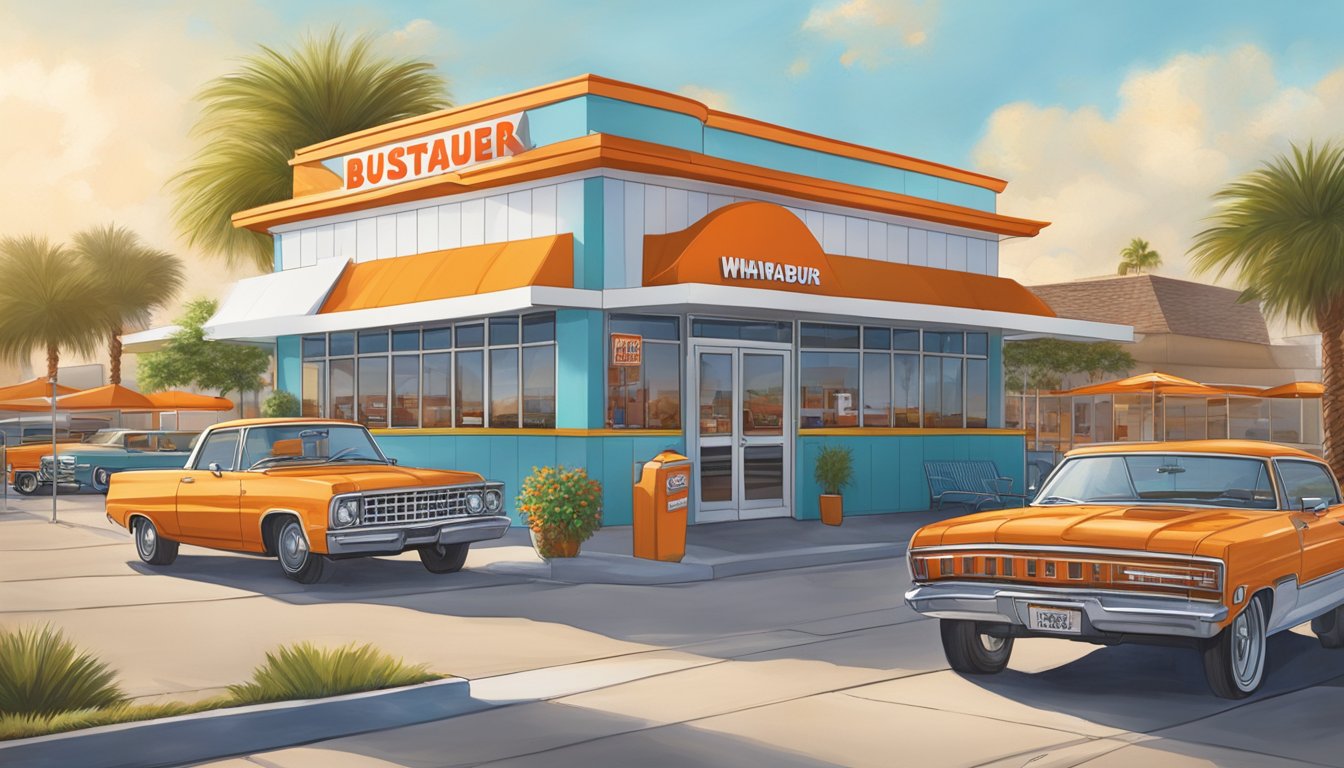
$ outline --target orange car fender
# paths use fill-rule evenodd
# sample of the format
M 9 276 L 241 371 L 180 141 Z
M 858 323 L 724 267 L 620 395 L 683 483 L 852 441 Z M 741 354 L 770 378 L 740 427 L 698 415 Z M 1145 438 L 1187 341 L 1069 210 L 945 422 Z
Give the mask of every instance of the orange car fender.
M 1287 516 L 1282 514 L 1269 514 L 1264 520 L 1217 533 L 1201 542 L 1198 554 L 1223 559 L 1226 569 L 1224 584 L 1224 602 L 1229 608 L 1229 616 L 1223 623 L 1228 625 L 1245 606 L 1252 595 L 1267 590 L 1272 593 L 1277 585 L 1286 578 L 1296 578 L 1301 564 L 1301 552 L 1298 536 Z M 1245 595 L 1240 603 L 1234 602 L 1233 598 L 1238 587 L 1245 587 Z
M 144 516 L 151 520 L 163 535 L 175 539 L 180 533 L 176 512 L 176 493 L 181 474 L 181 470 L 142 471 L 113 474 L 106 500 L 106 513 L 120 527 L 129 528 L 130 518 L 137 515 Z

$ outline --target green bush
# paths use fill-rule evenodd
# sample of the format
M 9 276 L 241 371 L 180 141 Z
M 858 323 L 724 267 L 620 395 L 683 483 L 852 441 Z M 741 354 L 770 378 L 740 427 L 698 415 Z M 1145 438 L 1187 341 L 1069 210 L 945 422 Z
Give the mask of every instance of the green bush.
M 127 698 L 115 681 L 115 673 L 104 663 L 78 649 L 61 631 L 45 626 L 0 631 L 0 716 L 46 716 L 68 711 L 108 707 L 124 703 Z
M 299 399 L 291 393 L 285 390 L 275 390 L 264 402 L 262 406 L 262 415 L 268 417 L 297 417 L 301 415 L 301 405 Z
M 305 642 L 283 647 L 267 654 L 266 662 L 255 670 L 251 682 L 229 686 L 228 690 L 232 705 L 241 705 L 282 700 L 316 698 L 416 684 L 438 679 L 443 676 L 428 672 L 425 665 L 409 665 L 377 649 L 370 644 L 358 645 L 353 643 L 334 649 L 321 649 L 310 643 Z
M 814 471 L 814 478 L 824 494 L 833 495 L 841 493 L 841 489 L 851 483 L 853 475 L 852 453 L 849 449 L 835 446 L 823 446 L 819 451 Z
M 119 704 L 104 708 L 83 709 L 48 715 L 22 714 L 0 715 L 0 741 L 39 736 L 98 726 L 132 722 L 183 715 L 231 706 L 232 702 L 223 697 L 216 697 L 187 704 L 175 702 L 156 704 Z
M 532 473 L 525 479 L 516 501 L 517 507 L 532 531 L 540 536 L 556 536 L 580 542 L 586 541 L 601 527 L 602 487 L 599 482 L 588 477 L 584 468 L 567 469 L 563 466 L 534 468 Z

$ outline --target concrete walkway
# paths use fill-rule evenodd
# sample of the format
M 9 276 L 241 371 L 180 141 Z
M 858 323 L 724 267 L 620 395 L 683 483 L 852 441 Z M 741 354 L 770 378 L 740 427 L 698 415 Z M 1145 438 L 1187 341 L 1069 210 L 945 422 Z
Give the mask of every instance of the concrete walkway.
M 506 548 L 522 557 L 494 559 L 483 569 L 492 573 L 564 582 L 647 585 L 692 582 L 762 572 L 903 556 L 909 539 L 920 526 L 956 513 L 928 511 L 847 517 L 842 526 L 827 526 L 820 522 L 777 518 L 691 526 L 687 530 L 686 556 L 678 563 L 659 562 L 632 557 L 633 532 L 630 526 L 605 527 L 583 544 L 579 557 L 544 561 L 531 555 L 528 531 L 513 528 L 500 541 L 474 545 L 477 549 Z

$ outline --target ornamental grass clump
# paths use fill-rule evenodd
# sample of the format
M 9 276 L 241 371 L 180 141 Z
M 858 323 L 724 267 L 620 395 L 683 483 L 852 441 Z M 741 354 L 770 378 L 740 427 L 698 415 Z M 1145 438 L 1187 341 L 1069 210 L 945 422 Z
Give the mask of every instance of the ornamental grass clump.
M 428 671 L 425 665 L 410 665 L 379 650 L 370 644 L 358 645 L 354 643 L 334 649 L 322 649 L 306 641 L 267 652 L 265 663 L 255 669 L 251 682 L 228 686 L 228 694 L 234 706 L 284 700 L 316 698 L 418 684 L 443 678 Z
M 588 476 L 583 468 L 568 469 L 559 466 L 534 468 L 532 474 L 524 481 L 517 503 L 519 511 L 524 515 L 536 542 L 539 554 L 543 557 L 574 556 L 579 544 L 591 537 L 601 527 L 601 484 Z
M 818 453 L 814 471 L 814 477 L 823 494 L 834 495 L 840 494 L 843 488 L 851 483 L 853 475 L 853 461 L 851 451 L 847 448 L 832 446 L 824 446 Z
M 23 716 L 49 716 L 68 711 L 104 708 L 124 703 L 127 698 L 115 680 L 115 674 L 105 663 L 82 651 L 65 637 L 62 631 L 45 626 L 0 631 L 0 717 Z

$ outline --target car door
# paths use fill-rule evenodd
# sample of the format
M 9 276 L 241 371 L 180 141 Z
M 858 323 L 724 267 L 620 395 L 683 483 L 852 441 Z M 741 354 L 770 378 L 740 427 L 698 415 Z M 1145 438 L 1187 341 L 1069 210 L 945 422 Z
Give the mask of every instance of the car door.
M 242 472 L 238 471 L 236 466 L 240 433 L 236 430 L 221 430 L 210 434 L 202 445 L 190 467 L 181 471 L 176 492 L 177 516 L 180 534 L 184 541 L 219 547 L 238 547 L 241 543 L 241 528 L 239 508 Z
M 1314 461 L 1281 459 L 1276 463 L 1292 517 L 1302 545 L 1302 558 L 1298 583 L 1304 586 L 1320 578 L 1344 570 L 1344 509 L 1336 482 L 1327 467 Z M 1312 511 L 1301 512 L 1303 498 L 1320 498 L 1330 507 L 1320 516 Z

